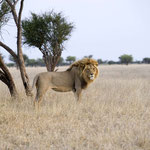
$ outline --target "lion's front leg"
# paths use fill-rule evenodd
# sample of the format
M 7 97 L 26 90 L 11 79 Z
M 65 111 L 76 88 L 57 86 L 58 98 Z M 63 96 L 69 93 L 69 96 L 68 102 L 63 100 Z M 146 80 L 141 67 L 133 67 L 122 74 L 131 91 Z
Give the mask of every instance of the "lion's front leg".
M 75 97 L 79 103 L 80 99 L 81 101 L 81 94 L 82 90 L 83 89 L 80 88 L 76 89 L 75 93 Z
M 81 83 L 78 77 L 75 77 L 75 90 L 74 94 L 75 92 L 75 97 L 77 100 L 78 101 L 82 100 L 81 99 L 81 91 L 82 93 Z

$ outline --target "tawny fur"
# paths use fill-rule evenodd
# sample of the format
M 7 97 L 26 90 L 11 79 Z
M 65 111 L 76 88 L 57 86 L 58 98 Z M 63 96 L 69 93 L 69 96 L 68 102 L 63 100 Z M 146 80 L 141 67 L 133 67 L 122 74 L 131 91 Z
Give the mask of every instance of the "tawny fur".
M 36 103 L 36 102 L 40 103 L 42 99 L 43 96 L 49 88 L 55 90 L 55 91 L 64 92 L 73 91 L 75 94 L 75 96 L 79 102 L 81 94 L 81 93 L 83 89 L 87 88 L 90 83 L 91 83 L 97 78 L 98 74 L 98 62 L 93 59 L 85 58 L 83 59 L 78 61 L 72 64 L 66 71 L 60 72 L 44 72 L 37 75 L 35 77 L 33 81 L 33 85 L 32 87 L 33 89 L 35 85 L 36 86 L 37 94 L 36 92 L 36 97 L 34 102 Z

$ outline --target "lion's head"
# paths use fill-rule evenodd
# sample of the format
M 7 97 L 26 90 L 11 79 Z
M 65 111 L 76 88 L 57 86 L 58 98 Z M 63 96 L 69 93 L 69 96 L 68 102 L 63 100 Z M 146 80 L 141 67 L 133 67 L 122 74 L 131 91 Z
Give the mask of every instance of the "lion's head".
M 96 60 L 88 58 L 84 58 L 84 59 L 77 61 L 70 66 L 67 70 L 68 71 L 69 71 L 74 67 L 76 67 L 79 71 L 79 75 L 88 83 L 89 83 L 93 81 L 97 78 L 98 74 L 98 62 Z
M 98 68 L 95 66 L 91 64 L 88 65 L 87 64 L 82 72 L 82 74 L 81 74 L 83 78 L 84 78 L 86 82 L 90 82 L 95 80 L 97 78 L 98 74 Z

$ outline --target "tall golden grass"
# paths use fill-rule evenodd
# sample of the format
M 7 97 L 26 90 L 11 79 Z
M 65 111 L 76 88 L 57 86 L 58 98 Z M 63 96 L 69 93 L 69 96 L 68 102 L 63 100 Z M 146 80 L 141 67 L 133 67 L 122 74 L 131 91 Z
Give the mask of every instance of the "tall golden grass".
M 32 102 L 32 100 L 25 97 L 24 91 L 18 70 L 14 68 L 10 69 L 14 78 L 19 92 L 21 96 L 19 100 L 12 101 L 6 86 L 0 82 L 0 150 L 150 150 L 150 65 L 131 65 L 127 66 L 121 65 L 113 65 L 111 66 L 99 66 L 100 74 L 97 80 L 92 84 L 91 84 L 87 90 L 83 91 L 81 104 L 76 102 L 73 93 L 70 92 L 66 93 L 62 93 L 51 91 L 49 91 L 45 96 L 39 111 L 35 111 Z M 32 82 L 34 75 L 40 72 L 46 71 L 46 68 L 27 68 L 28 74 Z M 64 68 L 59 69 L 63 70 Z

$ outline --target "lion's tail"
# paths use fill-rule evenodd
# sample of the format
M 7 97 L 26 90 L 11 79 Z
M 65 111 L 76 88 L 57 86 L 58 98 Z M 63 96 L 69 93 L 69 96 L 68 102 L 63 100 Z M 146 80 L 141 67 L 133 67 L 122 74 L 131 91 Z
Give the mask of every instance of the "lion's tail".
M 39 76 L 40 75 L 36 75 L 34 78 L 32 86 L 32 88 L 33 90 L 36 84 Z

